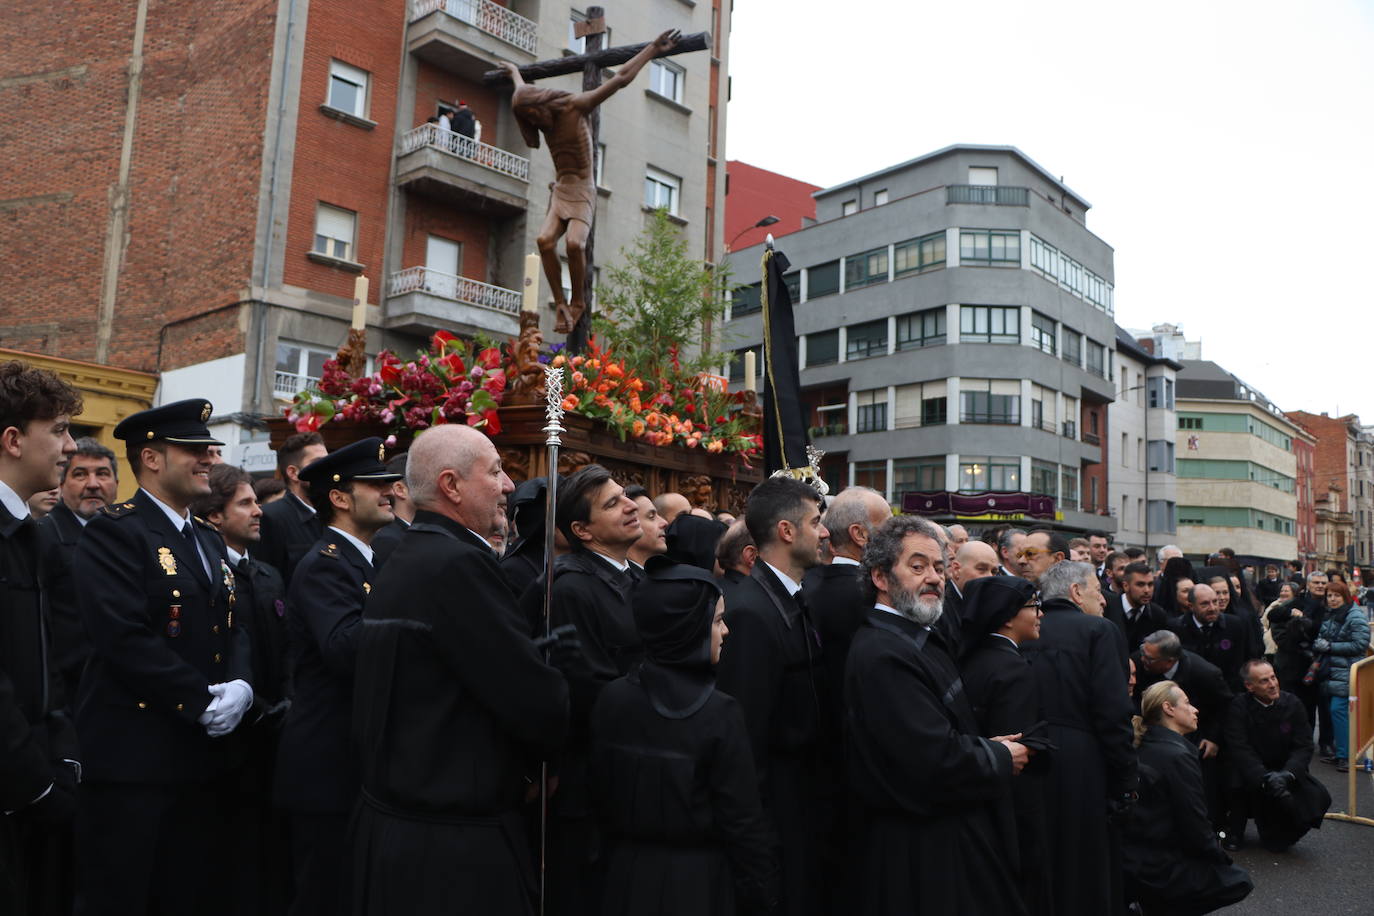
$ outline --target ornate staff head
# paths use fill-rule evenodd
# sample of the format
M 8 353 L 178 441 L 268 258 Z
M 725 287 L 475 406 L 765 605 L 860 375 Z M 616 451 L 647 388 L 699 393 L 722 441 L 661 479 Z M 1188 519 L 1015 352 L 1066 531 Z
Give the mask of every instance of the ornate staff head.
M 563 371 L 561 367 L 545 365 L 546 412 L 547 424 L 543 429 L 547 436 L 546 444 L 553 446 L 561 445 L 561 433 L 565 431 L 562 421 L 565 412 L 563 406 Z

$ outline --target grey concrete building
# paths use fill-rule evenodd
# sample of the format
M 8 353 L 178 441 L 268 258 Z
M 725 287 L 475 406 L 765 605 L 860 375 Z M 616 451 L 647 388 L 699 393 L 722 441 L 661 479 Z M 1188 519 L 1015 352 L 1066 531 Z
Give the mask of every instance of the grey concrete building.
M 1153 340 L 1137 340 L 1130 332 L 1118 327 L 1116 340 L 1118 385 L 1117 398 L 1108 408 L 1109 423 L 1108 504 L 1117 521 L 1117 547 L 1138 546 L 1149 551 L 1174 541 L 1177 533 L 1176 418 L 1175 408 L 1176 378 L 1182 364 L 1154 353 Z
M 1019 150 L 1009 146 L 954 145 L 816 193 L 816 222 L 787 238 L 803 389 L 815 443 L 827 452 L 825 475 L 832 485 L 872 485 L 899 507 L 910 494 L 940 494 L 933 504 L 949 505 L 947 494 L 1021 493 L 1053 497 L 1049 518 L 1031 518 L 994 496 L 965 502 L 961 510 L 920 509 L 942 521 L 1052 523 L 1068 530 L 1115 529 L 1108 508 L 1105 472 L 1107 405 L 1114 397 L 1113 250 L 1085 225 L 1089 202 Z M 733 383 L 743 382 L 742 352 L 759 348 L 762 333 L 757 283 L 735 293 L 725 331 Z M 730 255 L 736 282 L 756 276 L 762 250 L 757 246 Z

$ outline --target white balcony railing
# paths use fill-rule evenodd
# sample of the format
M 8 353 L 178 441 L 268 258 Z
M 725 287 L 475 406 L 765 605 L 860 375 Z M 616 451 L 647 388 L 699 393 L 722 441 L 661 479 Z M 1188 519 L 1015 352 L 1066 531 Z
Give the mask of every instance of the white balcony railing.
M 531 54 L 537 51 L 537 23 L 489 0 L 411 0 L 409 21 L 413 22 L 435 11 L 443 11 L 457 19 Z
M 317 385 L 320 380 L 315 377 L 277 370 L 274 374 L 274 396 L 281 398 L 290 399 L 303 390 Z
M 397 296 L 412 292 L 423 292 L 442 298 L 515 316 L 520 312 L 523 297 L 520 292 L 440 272 L 424 267 L 412 267 L 391 275 L 388 284 L 388 296 Z
M 523 181 L 528 181 L 530 163 L 528 159 L 477 141 L 452 131 L 444 130 L 434 123 L 426 123 L 405 133 L 401 140 L 401 151 L 402 155 L 427 147 L 432 147 L 444 152 Z

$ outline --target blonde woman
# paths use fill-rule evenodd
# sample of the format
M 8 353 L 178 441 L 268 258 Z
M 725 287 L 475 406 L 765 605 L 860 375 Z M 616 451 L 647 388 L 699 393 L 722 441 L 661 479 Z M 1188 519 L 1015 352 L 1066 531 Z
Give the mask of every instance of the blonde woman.
M 1232 864 L 1209 823 L 1197 748 L 1183 737 L 1197 729 L 1198 712 L 1175 682 L 1165 680 L 1145 690 L 1141 703 L 1142 715 L 1135 719 L 1139 764 L 1139 800 L 1124 824 L 1124 864 L 1128 890 L 1150 916 L 1163 913 L 1178 916 L 1207 913 L 1243 900 L 1254 887 L 1248 873 Z

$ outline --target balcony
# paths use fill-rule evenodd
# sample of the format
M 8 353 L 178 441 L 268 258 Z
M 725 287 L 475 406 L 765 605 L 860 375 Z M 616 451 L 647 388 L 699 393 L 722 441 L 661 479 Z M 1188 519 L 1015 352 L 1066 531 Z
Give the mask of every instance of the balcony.
M 273 393 L 276 398 L 291 400 L 300 392 L 319 383 L 319 378 L 277 370 L 274 373 Z
M 437 124 L 427 123 L 406 132 L 402 137 L 398 151 L 396 182 L 400 187 L 444 199 L 464 208 L 497 212 L 502 215 L 514 215 L 527 209 L 530 160 L 453 132 L 440 129 Z
M 1029 189 L 1025 187 L 978 185 L 948 185 L 947 190 L 947 204 L 975 204 L 1005 206 L 1029 206 Z
M 537 49 L 538 23 L 489 0 L 410 0 L 407 48 L 418 57 L 446 70 L 458 73 L 470 79 L 479 79 L 482 72 L 492 68 L 497 60 L 506 59 L 521 64 L 533 62 Z
M 390 276 L 387 287 L 386 327 L 399 331 L 424 334 L 440 329 L 463 334 L 481 333 L 512 336 L 518 333 L 518 316 L 523 298 L 520 292 L 420 267 L 411 267 Z

